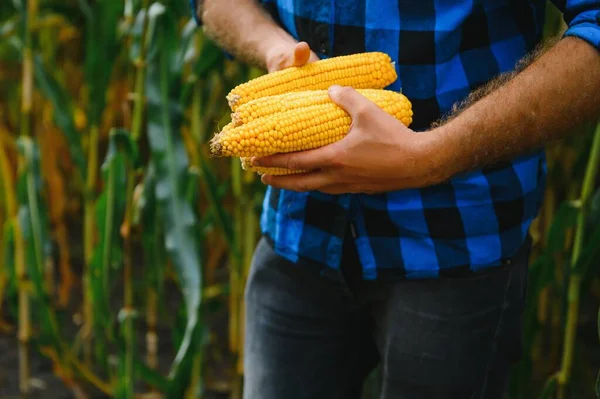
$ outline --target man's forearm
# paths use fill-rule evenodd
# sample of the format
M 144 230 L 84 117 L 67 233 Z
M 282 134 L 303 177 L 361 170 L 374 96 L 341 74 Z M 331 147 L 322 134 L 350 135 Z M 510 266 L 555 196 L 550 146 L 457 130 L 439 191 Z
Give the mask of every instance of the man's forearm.
M 545 52 L 521 72 L 498 87 L 492 83 L 490 92 L 471 104 L 432 132 L 437 142 L 432 148 L 438 149 L 440 172 L 444 177 L 509 159 L 541 146 L 551 141 L 563 138 L 571 134 L 573 129 L 586 122 L 592 122 L 600 118 L 600 51 L 580 39 L 567 37 Z
M 204 0 L 201 16 L 206 33 L 223 48 L 231 53 L 240 60 L 266 69 L 266 61 L 268 53 L 283 43 L 295 43 L 294 39 L 271 19 L 255 0 Z

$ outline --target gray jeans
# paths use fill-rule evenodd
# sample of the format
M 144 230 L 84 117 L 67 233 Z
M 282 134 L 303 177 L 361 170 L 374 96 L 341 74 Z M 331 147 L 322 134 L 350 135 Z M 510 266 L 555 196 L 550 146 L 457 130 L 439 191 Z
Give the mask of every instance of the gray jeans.
M 451 277 L 434 280 L 387 282 L 365 282 L 360 279 L 360 270 L 354 248 L 346 244 L 342 270 L 338 273 L 321 273 L 305 266 L 297 266 L 276 255 L 264 237 L 257 246 L 246 289 L 246 323 L 244 399 L 358 399 L 366 376 L 379 364 L 381 399 L 498 399 L 504 397 L 511 362 L 519 358 L 521 350 L 521 316 L 525 303 L 529 248 L 529 240 L 508 266 L 465 277 Z

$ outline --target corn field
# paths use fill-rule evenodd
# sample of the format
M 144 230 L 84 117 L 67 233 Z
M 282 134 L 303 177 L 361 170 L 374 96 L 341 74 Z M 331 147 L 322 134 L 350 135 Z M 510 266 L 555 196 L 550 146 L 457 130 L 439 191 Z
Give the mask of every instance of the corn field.
M 238 159 L 209 157 L 208 143 L 214 132 L 230 121 L 225 95 L 233 86 L 264 73 L 229 58 L 196 27 L 186 0 L 2 0 L 0 8 L 0 397 L 71 398 L 240 398 L 243 387 L 244 286 L 251 258 L 260 233 L 258 223 L 264 187 L 256 175 L 242 170 Z M 531 231 L 534 241 L 528 288 L 523 359 L 514 367 L 510 383 L 511 398 L 594 398 L 600 387 L 600 323 L 600 126 L 585 126 L 567 140 L 548 146 L 548 180 L 543 208 Z M 549 5 L 546 36 L 559 35 L 564 28 L 561 15 Z M 375 388 L 369 388 L 364 397 L 375 397 Z M 49 389 L 49 377 L 61 388 Z

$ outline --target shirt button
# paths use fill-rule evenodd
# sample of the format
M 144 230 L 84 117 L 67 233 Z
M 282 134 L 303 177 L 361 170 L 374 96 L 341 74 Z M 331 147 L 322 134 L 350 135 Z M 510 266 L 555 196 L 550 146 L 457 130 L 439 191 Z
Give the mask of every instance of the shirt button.
M 327 43 L 323 42 L 321 42 L 319 47 L 319 51 L 323 54 L 327 54 L 328 46 L 327 48 Z
M 329 37 L 328 33 L 329 29 L 329 25 L 325 24 L 320 24 L 315 27 L 314 36 L 317 41 L 317 45 L 318 47 L 317 51 L 324 55 L 328 55 L 330 50 L 328 43 L 329 41 Z

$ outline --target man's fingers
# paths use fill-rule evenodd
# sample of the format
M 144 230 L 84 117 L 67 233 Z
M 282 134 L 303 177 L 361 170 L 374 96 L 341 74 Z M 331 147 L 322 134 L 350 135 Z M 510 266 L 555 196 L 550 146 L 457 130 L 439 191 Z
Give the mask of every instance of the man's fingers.
M 254 166 L 269 167 L 275 167 L 286 168 L 294 170 L 302 169 L 303 170 L 313 170 L 331 166 L 334 166 L 335 162 L 336 152 L 339 141 L 329 145 L 311 150 L 289 153 L 278 154 L 261 157 L 253 157 L 251 160 Z
M 302 66 L 306 64 L 309 60 L 311 56 L 311 51 L 308 44 L 305 42 L 299 42 L 296 46 L 294 51 L 293 64 L 295 66 Z
M 320 188 L 330 186 L 333 182 L 332 176 L 326 172 L 318 171 L 310 172 L 293 175 L 281 175 L 277 176 L 271 175 L 262 175 L 261 180 L 263 183 L 271 186 L 277 188 L 290 190 L 298 192 L 303 192 L 319 190 Z
M 373 104 L 372 102 L 350 87 L 336 85 L 332 85 L 328 91 L 330 99 L 351 115 L 353 121 L 361 115 L 367 113 Z

